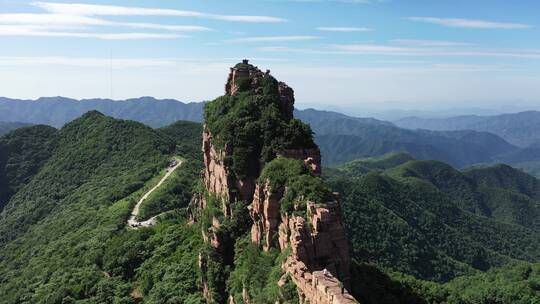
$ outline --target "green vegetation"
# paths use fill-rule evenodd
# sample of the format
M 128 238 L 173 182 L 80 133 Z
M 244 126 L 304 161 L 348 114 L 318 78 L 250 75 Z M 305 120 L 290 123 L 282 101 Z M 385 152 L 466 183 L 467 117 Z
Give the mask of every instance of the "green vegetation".
M 458 277 L 447 283 L 441 284 L 433 282 L 418 280 L 413 277 L 394 272 L 386 274 L 373 265 L 361 264 L 354 261 L 352 269 L 353 285 L 358 292 L 355 296 L 361 303 L 370 304 L 483 304 L 506 304 L 510 303 L 525 304 L 540 302 L 540 264 L 520 263 L 513 263 L 500 268 L 494 268 L 485 272 L 477 272 L 471 275 Z
M 288 254 L 287 252 L 281 253 L 277 249 L 273 248 L 266 252 L 262 251 L 259 246 L 251 242 L 250 236 L 247 235 L 236 242 L 235 263 L 235 268 L 227 281 L 228 291 L 235 299 L 235 303 L 244 303 L 242 296 L 244 288 L 248 291 L 252 303 L 268 304 L 272 304 L 278 301 L 281 303 L 294 304 L 298 303 L 298 295 L 289 278 L 281 289 L 278 284 L 283 274 L 281 268 L 282 263 Z
M 301 215 L 305 215 L 306 207 L 306 202 L 326 202 L 334 198 L 331 189 L 324 183 L 320 177 L 313 176 L 308 168 L 304 165 L 303 161 L 281 157 L 278 157 L 267 164 L 264 168 L 259 178 L 259 182 L 268 181 L 271 189 L 277 193 L 283 193 L 283 197 L 280 203 L 281 214 L 297 212 Z
M 361 303 L 537 303 L 539 290 L 537 283 L 539 265 L 540 257 L 539 216 L 538 183 L 537 179 L 504 165 L 482 168 L 475 168 L 461 172 L 443 163 L 432 161 L 420 161 L 394 162 L 395 157 L 387 156 L 375 161 L 376 166 L 369 168 L 365 165 L 374 163 L 373 159 L 356 161 L 329 172 L 324 177 L 341 194 L 344 219 L 352 247 L 352 256 L 355 261 L 353 271 L 353 290 Z
M 278 88 L 278 81 L 270 75 L 263 75 L 260 91 L 254 92 L 249 90 L 241 91 L 234 96 L 226 95 L 206 104 L 204 115 L 206 124 L 213 137 L 213 144 L 220 149 L 230 149 L 232 153 L 228 163 L 239 180 L 248 177 L 256 177 L 265 163 L 275 158 L 277 152 L 284 149 L 305 148 L 315 147 L 309 126 L 295 119 L 291 119 L 281 103 Z
M 18 129 L 0 138 L 0 212 L 4 205 L 4 203 L 8 202 L 12 195 L 18 191 L 23 186 L 28 183 L 33 176 L 37 174 L 46 161 L 50 158 L 57 145 L 57 130 L 51 127 L 43 126 L 35 126 Z
M 197 161 L 197 165 L 202 166 L 201 140 L 203 127 L 202 124 L 193 122 L 183 121 L 179 121 L 168 126 L 158 129 L 162 132 L 169 136 L 176 144 L 176 154 L 180 155 L 185 158 Z
M 0 303 L 204 303 L 199 289 L 198 252 L 203 248 L 199 225 L 187 225 L 183 208 L 185 200 L 173 205 L 156 204 L 149 209 L 165 210 L 170 207 L 175 209 L 167 213 L 156 227 L 134 230 L 126 229 L 126 221 L 137 199 L 153 185 L 160 171 L 165 168 L 175 151 L 175 146 L 181 146 L 182 135 L 177 133 L 175 139 L 160 130 L 154 130 L 139 123 L 112 119 L 96 112 L 91 112 L 70 123 L 56 133 L 46 127 L 38 126 L 34 128 L 45 128 L 31 136 L 50 131 L 54 136 L 57 145 L 39 171 L 13 195 L 0 216 Z M 179 176 L 180 186 L 170 185 L 159 194 L 163 197 L 171 197 L 180 194 L 186 199 L 192 186 L 187 176 Z M 196 160 L 189 157 L 185 167 L 192 166 L 185 174 L 194 173 L 192 180 L 197 180 Z M 197 135 L 185 133 L 188 143 Z M 155 202 L 164 202 L 156 198 Z
M 168 210 L 178 209 L 187 207 L 198 183 L 196 177 L 200 171 L 200 167 L 195 165 L 196 161 L 190 161 L 184 160 L 181 166 L 157 189 L 141 204 L 139 211 L 139 220 L 144 220 Z
M 383 171 L 397 166 L 407 162 L 415 159 L 410 155 L 403 152 L 392 152 L 379 157 L 373 157 L 360 159 L 349 162 L 340 166 L 340 170 L 344 171 L 350 175 L 361 175 L 367 173 L 371 171 Z

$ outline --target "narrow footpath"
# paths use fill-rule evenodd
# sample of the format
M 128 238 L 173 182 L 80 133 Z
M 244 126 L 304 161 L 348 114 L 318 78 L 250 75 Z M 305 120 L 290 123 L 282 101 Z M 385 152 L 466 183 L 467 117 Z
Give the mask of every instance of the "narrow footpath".
M 156 190 L 163 184 L 182 163 L 182 160 L 176 160 L 177 162 L 173 167 L 169 167 L 164 177 L 151 189 L 142 196 L 133 209 L 129 218 L 127 222 L 128 227 L 133 229 L 137 229 L 143 227 L 150 227 L 155 225 L 158 215 L 155 216 L 145 221 L 136 221 L 139 214 L 139 210 L 142 203 Z

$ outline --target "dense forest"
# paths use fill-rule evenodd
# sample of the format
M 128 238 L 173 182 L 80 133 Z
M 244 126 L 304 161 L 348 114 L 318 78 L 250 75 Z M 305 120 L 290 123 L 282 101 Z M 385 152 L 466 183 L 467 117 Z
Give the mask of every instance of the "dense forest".
M 46 159 L 40 170 L 28 181 L 22 179 L 19 188 L 2 211 L 0 223 L 0 303 L 137 303 L 143 296 L 146 303 L 202 303 L 198 285 L 197 256 L 202 243 L 200 231 L 196 226 L 186 224 L 186 215 L 182 208 L 188 204 L 193 183 L 200 167 L 199 151 L 201 126 L 180 123 L 161 130 L 154 130 L 139 123 L 112 119 L 96 112 L 90 112 L 59 130 L 40 126 L 7 135 L 1 140 L 32 148 L 39 144 L 49 148 L 40 149 Z M 176 180 L 180 182 L 149 198 L 156 210 L 169 210 L 161 218 L 158 227 L 135 230 L 126 229 L 126 221 L 136 200 L 155 183 L 171 157 L 180 153 L 186 162 L 186 171 L 179 170 Z M 175 195 L 175 200 L 171 202 L 161 197 Z M 52 137 L 50 142 L 36 139 Z
M 446 164 L 434 161 L 418 161 L 403 153 L 394 153 L 378 158 L 361 159 L 327 171 L 326 178 L 342 196 L 342 206 L 352 248 L 356 278 L 361 290 L 372 290 L 366 294 L 358 296 L 365 303 L 535 303 L 540 299 L 539 273 L 540 249 L 538 245 L 540 203 L 538 194 L 540 184 L 537 179 L 505 165 L 481 168 L 473 168 L 460 172 Z M 374 282 L 367 283 L 369 275 L 378 279 Z M 390 295 L 387 289 L 394 290 Z
M 189 224 L 185 207 L 199 186 L 197 182 L 202 162 L 200 148 L 202 125 L 183 121 L 160 129 L 152 129 L 139 123 L 114 119 L 95 112 L 91 112 L 59 129 L 43 126 L 21 128 L 0 138 L 1 190 L 6 202 L 0 217 L 0 303 L 203 303 L 198 266 L 199 251 L 205 250 L 199 224 Z M 353 259 L 351 292 L 363 303 L 538 303 L 540 298 L 540 183 L 536 178 L 505 165 L 474 167 L 460 171 L 442 162 L 416 160 L 409 154 L 393 153 L 383 157 L 362 159 L 324 170 L 324 180 L 332 187 L 311 189 L 302 186 L 303 180 L 310 179 L 300 164 L 279 159 L 270 163 L 263 173 L 278 187 L 287 182 L 292 194 L 324 197 L 332 191 L 339 191 Z M 261 287 L 252 291 L 253 298 L 264 301 L 278 292 L 284 303 L 293 303 L 297 300 L 294 288 L 287 282 L 281 290 L 274 288 L 282 255 L 275 251 L 263 252 L 248 242 L 239 239 L 235 248 L 238 259 L 225 288 L 237 294 L 246 282 Z M 160 214 L 158 224 L 152 228 L 126 229 L 126 220 L 139 197 L 155 184 L 172 157 L 182 157 L 185 161 L 178 171 L 142 205 L 141 219 Z

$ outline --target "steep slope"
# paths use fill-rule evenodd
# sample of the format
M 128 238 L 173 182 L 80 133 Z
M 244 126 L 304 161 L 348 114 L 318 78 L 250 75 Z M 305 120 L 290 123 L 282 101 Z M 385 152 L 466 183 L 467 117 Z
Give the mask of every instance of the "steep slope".
M 57 130 L 51 127 L 45 126 L 34 126 L 15 130 L 0 138 L 0 211 L 6 202 L 10 199 L 13 194 L 30 181 L 33 176 L 37 174 L 46 161 L 52 156 L 57 144 Z
M 342 193 L 345 221 L 353 248 L 353 258 L 359 261 L 370 262 L 380 267 L 413 275 L 418 278 L 446 281 L 459 275 L 503 265 L 515 260 L 537 262 L 540 258 L 540 247 L 536 245 L 539 230 L 540 202 L 537 197 L 537 180 L 508 166 L 474 169 L 462 173 L 443 163 L 432 161 L 396 161 L 397 166 L 381 173 L 380 164 L 371 170 L 362 164 L 373 162 L 360 160 L 343 166 L 327 175 L 327 179 L 334 188 Z M 383 163 L 382 167 L 388 167 L 396 157 L 389 156 L 378 161 Z
M 182 134 L 175 134 L 176 141 L 164 133 L 135 122 L 116 120 L 96 112 L 91 112 L 70 123 L 57 132 L 57 147 L 38 173 L 12 197 L 0 216 L 0 303 L 92 303 L 177 302 L 179 298 L 196 304 L 202 301 L 197 279 L 197 253 L 202 245 L 199 227 L 188 225 L 182 207 L 188 203 L 180 201 L 171 212 L 161 218 L 158 225 L 153 229 L 126 230 L 126 221 L 136 200 L 158 180 L 182 138 Z M 193 182 L 198 176 L 196 169 L 189 178 Z M 188 183 L 183 191 L 189 193 L 192 185 Z M 188 139 L 197 135 L 185 134 Z
M 460 116 L 442 119 L 426 119 L 415 117 L 404 118 L 394 122 L 398 126 L 409 129 L 451 130 L 472 130 L 490 132 L 499 136 L 511 143 L 517 146 L 524 147 L 540 142 L 540 136 L 537 131 L 540 127 L 540 112 L 536 111 L 528 111 L 518 113 L 506 114 L 491 116 Z
M 177 154 L 178 154 L 191 159 L 199 160 L 202 167 L 202 154 L 200 149 L 200 145 L 203 129 L 203 125 L 200 123 L 185 121 L 178 121 L 168 126 L 158 129 L 162 132 L 169 136 L 177 143 L 176 148 Z

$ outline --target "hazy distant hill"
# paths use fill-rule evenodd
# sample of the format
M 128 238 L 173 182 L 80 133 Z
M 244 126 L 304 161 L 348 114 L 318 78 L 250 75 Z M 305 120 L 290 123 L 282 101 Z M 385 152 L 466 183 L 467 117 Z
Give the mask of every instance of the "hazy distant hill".
M 480 163 L 504 162 L 513 164 L 534 163 L 523 167 L 533 173 L 536 162 L 540 160 L 540 155 L 528 150 L 521 150 L 498 136 L 486 132 L 468 131 L 436 131 L 403 129 L 389 122 L 370 118 L 357 118 L 334 112 L 307 109 L 305 110 L 295 110 L 294 116 L 309 124 L 315 133 L 315 138 L 321 149 L 326 165 L 331 165 L 346 162 L 360 157 L 379 156 L 389 152 L 406 151 L 418 159 L 432 159 L 444 161 L 456 167 L 463 167 Z M 150 97 L 144 97 L 122 101 L 116 101 L 104 99 L 78 100 L 60 97 L 39 98 L 35 101 L 0 98 L 0 121 L 18 121 L 35 124 L 46 124 L 59 127 L 89 111 L 95 110 L 115 118 L 135 120 L 153 127 L 161 127 L 182 120 L 201 122 L 204 103 L 185 103 L 172 99 L 160 100 Z M 531 135 L 537 131 L 530 130 Z
M 161 127 L 175 122 L 179 120 L 195 121 L 200 122 L 202 119 L 202 110 L 205 103 L 185 103 L 175 100 L 170 99 L 160 100 L 150 97 L 144 97 L 119 101 L 115 101 L 107 99 L 98 99 L 78 100 L 61 97 L 48 97 L 35 100 L 19 100 L 4 98 L 0 98 L 0 121 L 16 121 L 35 124 L 46 124 L 56 127 L 60 127 L 87 112 L 92 110 L 96 110 L 104 114 L 121 119 L 128 119 L 138 121 L 153 127 Z
M 440 119 L 426 119 L 415 117 L 404 118 L 393 122 L 400 127 L 410 129 L 450 130 L 472 130 L 489 132 L 498 135 L 513 144 L 521 147 L 525 147 L 540 142 L 540 112 L 538 111 L 527 111 L 518 113 L 497 115 L 495 116 L 462 116 Z
M 421 130 L 409 130 L 400 128 L 390 123 L 373 119 L 358 119 L 312 110 L 306 110 L 295 113 L 300 119 L 310 124 L 316 135 L 316 140 L 320 147 L 327 165 L 341 163 L 362 157 L 377 156 L 396 151 L 405 151 L 419 159 L 434 159 L 447 162 L 457 167 L 463 167 L 479 163 L 490 163 L 495 161 L 495 156 L 515 151 L 519 149 L 497 136 L 486 132 L 466 131 L 451 131 L 445 132 Z
M 30 125 L 26 123 L 14 122 L 6 122 L 0 121 L 0 136 L 1 136 L 15 129 L 19 128 Z

